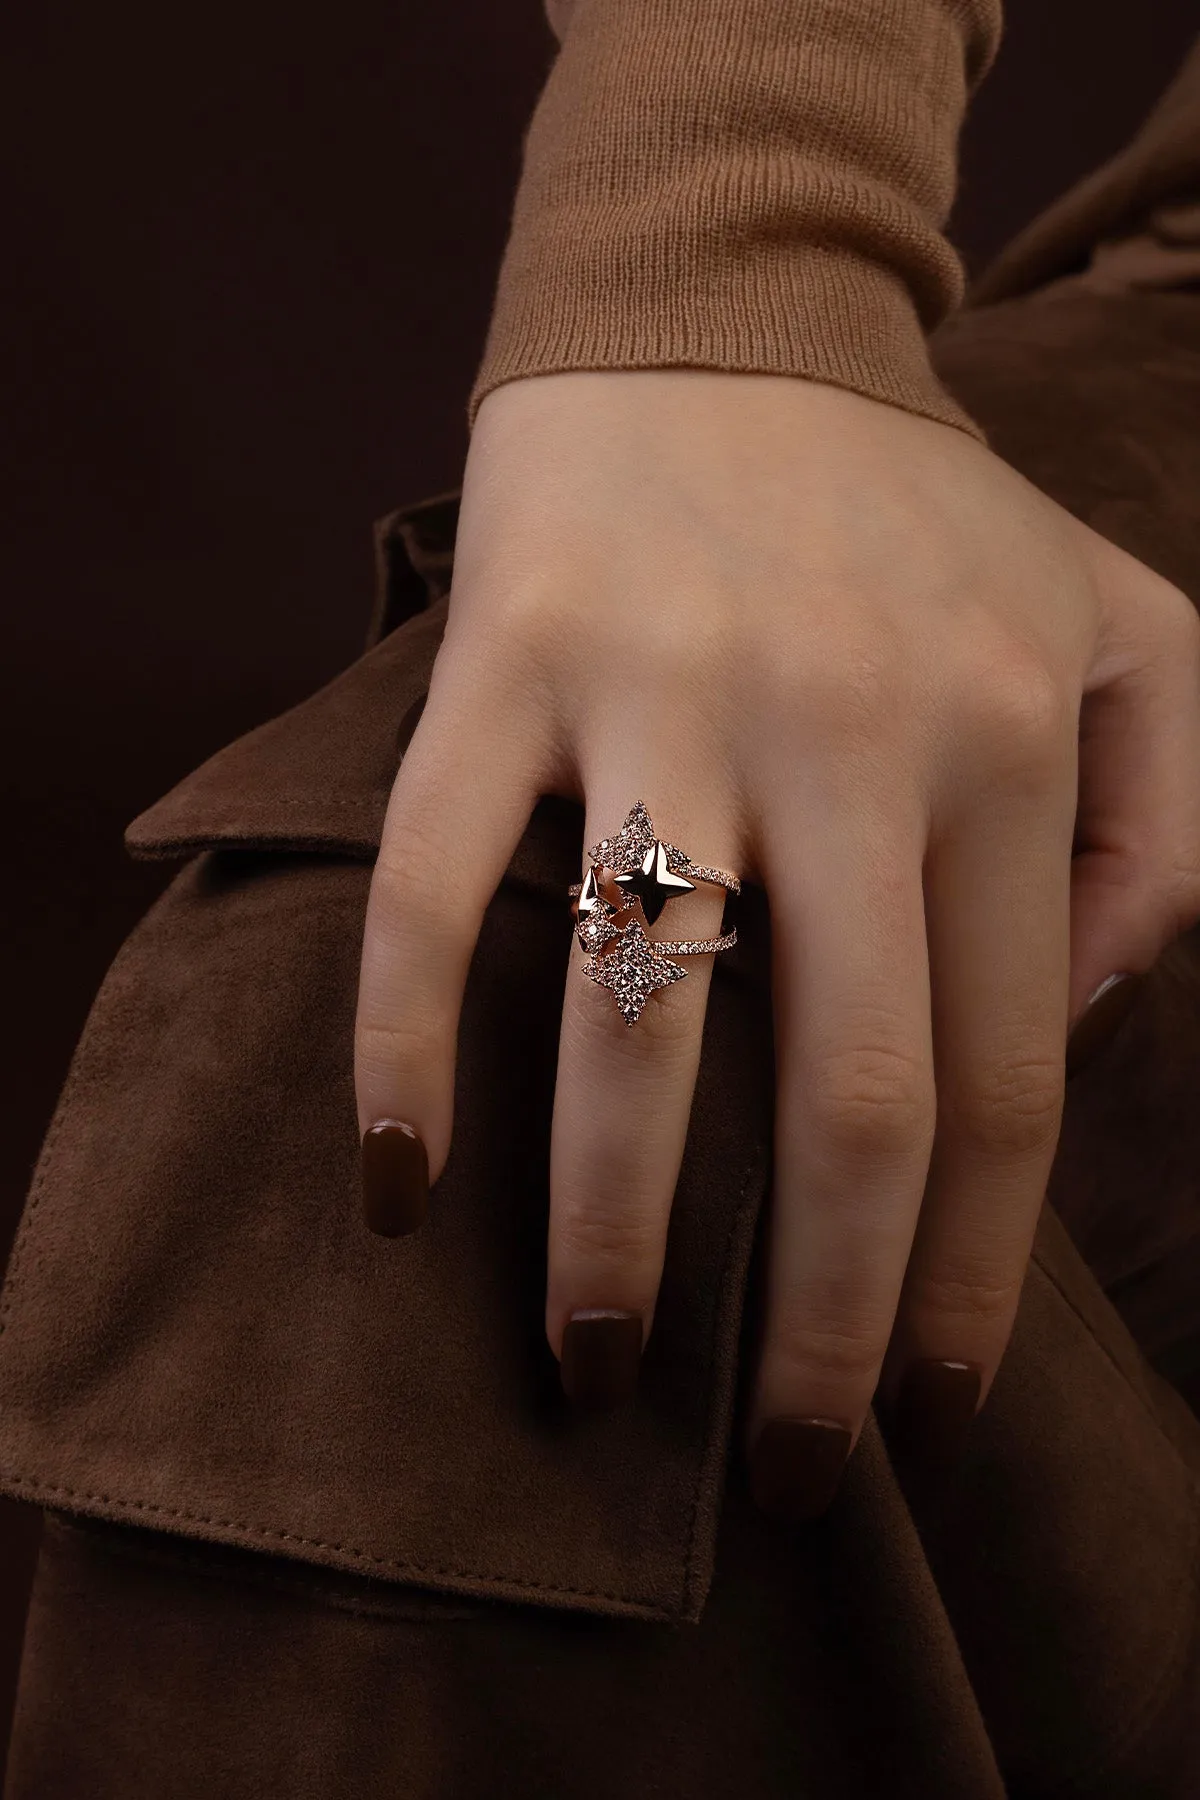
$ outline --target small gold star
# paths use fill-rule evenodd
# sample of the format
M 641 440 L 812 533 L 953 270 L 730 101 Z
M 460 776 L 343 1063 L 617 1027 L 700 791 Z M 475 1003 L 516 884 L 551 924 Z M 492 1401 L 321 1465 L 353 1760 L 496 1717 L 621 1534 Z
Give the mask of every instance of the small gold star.
M 632 898 L 636 897 L 640 901 L 647 923 L 652 925 L 658 918 L 669 900 L 686 891 L 694 891 L 695 883 L 672 871 L 668 864 L 666 846 L 657 839 L 647 848 L 639 869 L 617 874 L 612 879 Z
M 578 912 L 585 915 L 603 904 L 603 898 L 600 893 L 596 878 L 596 869 L 590 866 L 578 897 Z

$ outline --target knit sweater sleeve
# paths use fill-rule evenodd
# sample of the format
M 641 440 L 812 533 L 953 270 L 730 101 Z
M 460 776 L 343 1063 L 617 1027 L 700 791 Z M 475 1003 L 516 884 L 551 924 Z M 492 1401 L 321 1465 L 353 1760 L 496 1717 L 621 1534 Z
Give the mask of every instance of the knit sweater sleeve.
M 524 138 L 521 172 L 483 357 L 467 404 L 470 429 L 485 395 L 508 380 L 563 370 L 686 367 L 781 374 L 839 385 L 982 436 L 934 376 L 925 336 L 963 298 L 963 269 L 944 232 L 956 184 L 958 135 L 968 100 L 995 55 L 1000 33 L 1000 0 L 571 0 L 543 0 L 560 47 Z

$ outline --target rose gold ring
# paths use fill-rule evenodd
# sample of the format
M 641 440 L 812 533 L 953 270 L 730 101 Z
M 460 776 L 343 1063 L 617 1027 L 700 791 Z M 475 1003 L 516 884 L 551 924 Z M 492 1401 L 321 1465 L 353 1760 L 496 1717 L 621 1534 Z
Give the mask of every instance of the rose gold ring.
M 627 1025 L 635 1024 L 652 992 L 684 978 L 688 971 L 670 959 L 677 956 L 707 954 L 731 948 L 737 941 L 736 927 L 716 938 L 672 941 L 652 940 L 647 933 L 670 900 L 704 882 L 720 886 L 737 896 L 742 885 L 735 873 L 696 864 L 678 847 L 657 837 L 647 807 L 639 800 L 628 814 L 619 832 L 588 850 L 589 871 L 584 881 L 569 887 L 580 945 L 590 954 L 582 972 L 592 981 L 611 990 Z

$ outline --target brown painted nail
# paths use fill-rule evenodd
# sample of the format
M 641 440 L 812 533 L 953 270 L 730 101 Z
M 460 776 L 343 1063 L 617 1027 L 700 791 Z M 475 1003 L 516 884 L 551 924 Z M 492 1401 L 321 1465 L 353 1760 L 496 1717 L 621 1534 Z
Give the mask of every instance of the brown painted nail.
M 889 1445 L 905 1462 L 918 1465 L 924 1472 L 935 1475 L 948 1471 L 959 1457 L 977 1410 L 983 1375 L 978 1364 L 949 1360 L 922 1359 L 913 1362 L 904 1373 L 888 1422 Z
M 630 1400 L 637 1390 L 641 1362 L 643 1331 L 641 1315 L 626 1311 L 591 1309 L 572 1314 L 563 1332 L 560 1376 L 564 1393 L 578 1406 L 592 1410 L 606 1410 Z
M 386 1119 L 368 1128 L 362 1139 L 361 1166 L 364 1214 L 369 1230 L 390 1238 L 405 1235 L 417 1229 L 427 1217 L 429 1186 L 427 1149 L 414 1127 L 400 1120 Z
M 768 1421 L 754 1440 L 749 1459 L 752 1496 L 759 1508 L 773 1517 L 788 1523 L 801 1523 L 817 1517 L 826 1510 L 838 1488 L 854 1434 L 847 1426 L 825 1419 L 777 1418 Z
M 1104 1049 L 1115 1036 L 1138 996 L 1145 982 L 1145 975 L 1119 971 L 1107 978 L 1092 994 L 1071 1030 L 1066 1046 L 1066 1076 L 1068 1080 Z

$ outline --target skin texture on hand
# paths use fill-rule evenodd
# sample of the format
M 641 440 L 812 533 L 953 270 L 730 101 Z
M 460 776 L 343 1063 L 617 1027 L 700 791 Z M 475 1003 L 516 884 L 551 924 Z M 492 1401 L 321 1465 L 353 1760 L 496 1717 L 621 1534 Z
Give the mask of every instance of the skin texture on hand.
M 449 1152 L 457 1016 L 481 918 L 540 794 L 569 795 L 585 804 L 585 846 L 614 832 L 641 798 L 660 833 L 699 861 L 764 885 L 770 898 L 777 1093 L 764 1323 L 747 1443 L 762 1505 L 798 1519 L 822 1510 L 876 1396 L 887 1406 L 914 1365 L 916 1408 L 970 1416 L 985 1399 L 1010 1333 L 1060 1127 L 1067 1028 L 1110 974 L 1148 969 L 1163 946 L 1200 916 L 1200 625 L 1186 596 L 1069 515 L 965 433 L 858 395 L 785 377 L 677 370 L 571 372 L 510 382 L 480 408 L 465 473 L 448 622 L 426 705 L 392 792 L 366 918 L 354 1052 L 360 1134 L 393 1119 L 420 1138 L 435 1183 Z M 688 978 L 656 991 L 631 1031 L 605 989 L 583 978 L 576 944 L 564 999 L 552 1139 L 546 1331 L 570 1392 L 611 1402 L 629 1390 L 653 1317 L 700 1047 L 712 955 L 687 959 Z M 670 938 L 716 936 L 725 894 L 703 883 L 669 903 Z

